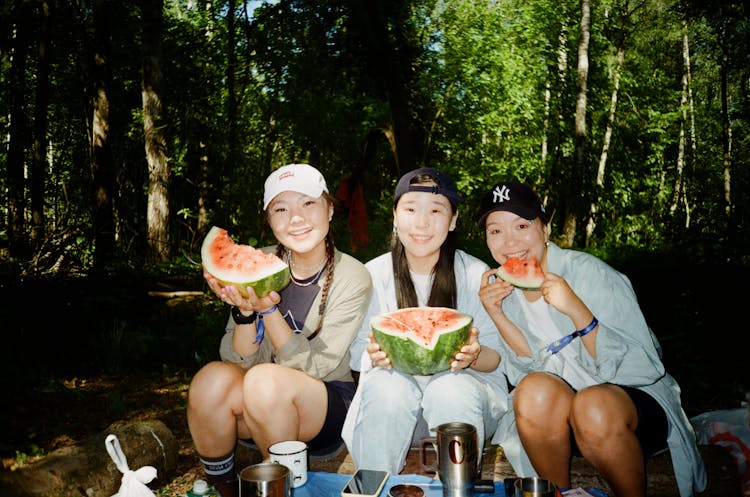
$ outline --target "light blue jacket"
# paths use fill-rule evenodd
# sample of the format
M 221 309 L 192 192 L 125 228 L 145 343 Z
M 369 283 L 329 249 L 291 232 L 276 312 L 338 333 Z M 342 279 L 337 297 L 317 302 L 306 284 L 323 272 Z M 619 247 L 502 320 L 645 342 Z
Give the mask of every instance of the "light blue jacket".
M 665 410 L 669 422 L 668 443 L 672 462 L 681 497 L 687 497 L 704 490 L 707 485 L 705 467 L 697 448 L 694 430 L 681 405 L 680 389 L 676 381 L 666 372 L 661 360 L 661 348 L 657 338 L 647 324 L 638 303 L 636 295 L 628 278 L 593 255 L 579 251 L 563 249 L 550 242 L 547 254 L 547 271 L 562 276 L 600 322 L 596 340 L 596 359 L 592 358 L 578 338 L 566 346 L 574 348 L 581 366 L 598 382 L 619 384 L 638 388 L 652 395 Z M 562 354 L 549 355 L 544 349 L 547 344 L 528 332 L 528 326 L 519 299 L 524 298 L 521 290 L 515 290 L 503 302 L 503 312 L 521 330 L 533 352 L 531 357 L 520 357 L 501 339 L 501 365 L 512 385 L 517 385 L 526 374 L 536 371 L 545 371 L 560 374 Z M 493 439 L 493 443 L 503 446 L 510 463 L 519 476 L 536 476 L 521 446 L 516 429 L 512 402 Z M 571 319 L 549 305 L 550 314 L 562 337 L 575 329 Z
M 479 343 L 499 352 L 502 340 L 493 322 L 486 312 L 478 296 L 482 274 L 490 268 L 485 262 L 461 250 L 456 250 L 454 261 L 454 270 L 457 288 L 457 310 L 473 317 L 473 326 L 479 330 Z M 372 295 L 367 313 L 353 342 L 350 347 L 350 367 L 356 371 L 361 371 L 361 359 L 369 342 L 370 322 L 376 315 L 397 310 L 395 284 L 391 252 L 386 252 L 364 264 L 372 276 Z M 507 396 L 507 381 L 500 367 L 489 373 L 467 369 L 468 373 L 473 374 L 492 384 L 498 395 Z

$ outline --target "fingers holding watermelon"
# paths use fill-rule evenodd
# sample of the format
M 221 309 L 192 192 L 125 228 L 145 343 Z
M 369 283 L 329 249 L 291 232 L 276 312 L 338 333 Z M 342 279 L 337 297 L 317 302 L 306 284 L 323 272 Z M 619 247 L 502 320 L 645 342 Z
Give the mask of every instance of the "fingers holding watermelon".
M 558 275 L 553 273 L 546 273 L 544 281 L 540 289 L 545 300 L 548 303 L 564 314 L 571 316 L 575 313 L 583 312 L 587 310 L 585 305 L 569 285 L 565 279 Z
M 472 327 L 470 331 L 469 342 L 461 347 L 459 352 L 455 355 L 455 360 L 451 362 L 451 372 L 470 367 L 477 359 L 481 351 L 481 347 L 478 341 L 478 328 Z
M 483 274 L 482 281 L 478 295 L 485 309 L 491 314 L 498 312 L 502 312 L 502 301 L 512 292 L 514 287 L 510 284 L 496 277 L 497 269 L 489 269 Z
M 375 341 L 374 336 L 372 332 L 368 334 L 370 341 L 366 349 L 370 357 L 373 367 L 381 367 L 386 369 L 390 369 L 392 367 L 390 362 L 385 351 L 381 350 L 380 345 Z
M 243 295 L 235 285 L 231 284 L 225 284 L 213 276 L 208 272 L 204 270 L 204 277 L 212 291 L 224 302 L 230 305 L 235 306 L 245 311 L 261 311 L 269 308 L 281 301 L 281 297 L 276 291 L 272 291 L 263 297 L 258 297 L 252 287 L 247 287 L 247 295 Z

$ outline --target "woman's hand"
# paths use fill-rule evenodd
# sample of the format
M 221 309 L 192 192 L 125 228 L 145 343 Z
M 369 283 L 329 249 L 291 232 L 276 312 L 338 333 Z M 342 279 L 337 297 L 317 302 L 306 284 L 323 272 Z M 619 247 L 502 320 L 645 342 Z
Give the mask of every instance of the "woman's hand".
M 544 300 L 559 311 L 570 316 L 581 307 L 583 303 L 564 278 L 556 274 L 547 272 L 540 288 Z
M 502 302 L 513 290 L 513 286 L 501 279 L 494 277 L 498 269 L 490 269 L 485 271 L 482 277 L 482 282 L 478 294 L 485 309 L 490 315 L 497 314 L 502 315 Z
M 460 350 L 455 356 L 455 360 L 451 362 L 451 372 L 470 367 L 477 359 L 481 351 L 481 346 L 478 341 L 478 328 L 472 327 L 470 332 L 469 343 L 462 346 Z
M 391 365 L 390 361 L 386 355 L 385 351 L 381 350 L 380 346 L 374 339 L 373 333 L 371 331 L 368 335 L 370 342 L 367 346 L 366 349 L 370 357 L 373 367 L 381 367 L 387 369 L 391 369 Z
M 224 302 L 241 310 L 247 312 L 253 312 L 264 311 L 279 303 L 281 299 L 280 295 L 274 291 L 259 299 L 251 287 L 247 287 L 248 297 L 243 297 L 235 286 L 231 285 L 224 285 L 218 280 L 204 270 L 204 278 L 213 292 Z

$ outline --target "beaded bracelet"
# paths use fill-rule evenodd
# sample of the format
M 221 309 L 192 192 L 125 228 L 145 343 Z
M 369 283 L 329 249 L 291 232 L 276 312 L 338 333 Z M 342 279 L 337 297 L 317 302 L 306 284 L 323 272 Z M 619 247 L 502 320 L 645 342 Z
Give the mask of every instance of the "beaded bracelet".
M 263 341 L 264 335 L 264 328 L 265 330 L 264 321 L 264 316 L 272 313 L 277 310 L 278 306 L 274 304 L 273 306 L 265 311 L 257 311 L 257 328 L 256 337 L 253 343 L 259 343 Z

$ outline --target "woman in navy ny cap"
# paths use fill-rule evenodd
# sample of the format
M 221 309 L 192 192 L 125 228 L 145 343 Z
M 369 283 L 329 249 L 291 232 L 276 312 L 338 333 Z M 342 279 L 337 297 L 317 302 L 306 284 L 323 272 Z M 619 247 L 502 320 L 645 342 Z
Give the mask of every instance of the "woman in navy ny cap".
M 540 289 L 522 290 L 494 277 L 495 269 L 485 272 L 479 296 L 502 337 L 503 368 L 514 388 L 512 409 L 502 420 L 492 442 L 502 445 L 517 474 L 525 476 L 541 475 L 562 488 L 570 487 L 570 455 L 579 453 L 601 473 L 617 497 L 643 497 L 646 493 L 645 458 L 669 448 L 681 496 L 686 497 L 703 490 L 706 485 L 705 468 L 696 447 L 694 431 L 681 406 L 679 385 L 663 368 L 658 341 L 645 321 L 629 279 L 589 253 L 561 248 L 549 241 L 549 218 L 538 196 L 525 184 L 509 181 L 497 184 L 485 195 L 477 222 L 486 235 L 486 243 L 495 261 L 501 264 L 512 257 L 538 259 L 545 274 Z
M 342 436 L 357 467 L 387 470 L 394 474 L 402 470 L 410 446 L 441 424 L 451 422 L 471 423 L 477 430 L 480 456 L 486 439 L 491 437 L 508 403 L 507 382 L 499 367 L 498 349 L 500 338 L 476 295 L 480 287 L 482 276 L 489 267 L 486 263 L 456 248 L 456 225 L 460 198 L 453 180 L 445 174 L 430 167 L 411 171 L 400 178 L 395 191 L 391 250 L 366 263 L 373 280 L 373 292 L 367 314 L 350 349 L 351 368 L 361 373 L 358 389 L 347 416 Z M 374 341 L 369 328 L 372 316 L 401 308 L 418 306 L 451 307 L 474 317 L 471 339 L 455 357 L 450 370 L 429 376 L 411 375 L 393 369 L 387 356 Z

